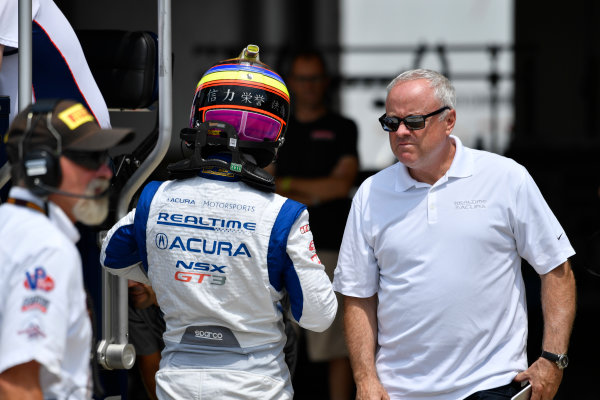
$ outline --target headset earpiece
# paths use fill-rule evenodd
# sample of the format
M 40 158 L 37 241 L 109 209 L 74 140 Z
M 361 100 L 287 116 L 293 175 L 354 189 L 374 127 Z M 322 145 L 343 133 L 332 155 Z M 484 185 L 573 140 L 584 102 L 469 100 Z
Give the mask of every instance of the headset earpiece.
M 45 189 L 48 187 L 56 188 L 60 185 L 62 178 L 62 172 L 60 166 L 60 162 L 56 155 L 50 151 L 43 149 L 35 149 L 24 154 L 22 161 L 23 175 L 26 186 L 35 194 L 39 196 L 45 196 L 51 192 Z
M 61 136 L 53 129 L 51 120 L 54 109 L 60 100 L 58 99 L 42 99 L 31 106 L 26 129 L 19 144 L 20 166 L 23 178 L 28 189 L 38 196 L 45 196 L 52 192 L 50 189 L 57 189 L 61 182 L 62 178 L 62 173 L 59 160 L 61 149 Z M 45 148 L 37 148 L 27 149 L 27 138 L 32 135 L 37 124 L 45 124 L 50 132 L 54 137 L 56 141 L 56 148 L 52 150 Z

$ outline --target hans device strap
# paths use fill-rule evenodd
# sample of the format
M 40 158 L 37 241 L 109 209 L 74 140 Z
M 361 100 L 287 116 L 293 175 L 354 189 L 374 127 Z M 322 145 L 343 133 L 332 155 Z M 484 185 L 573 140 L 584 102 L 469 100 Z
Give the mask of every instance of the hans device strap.
M 221 168 L 240 176 L 241 180 L 253 187 L 262 191 L 275 192 L 274 178 L 260 167 L 246 160 L 242 157 L 240 149 L 253 147 L 252 143 L 240 141 L 234 127 L 227 123 L 218 121 L 203 122 L 198 128 L 183 128 L 180 134 L 181 139 L 187 143 L 193 148 L 194 152 L 189 158 L 168 165 L 169 177 L 175 179 L 183 179 L 196 176 L 199 171 L 206 168 Z M 205 159 L 202 154 L 202 149 L 210 145 L 219 146 L 231 153 L 231 162 L 218 159 Z

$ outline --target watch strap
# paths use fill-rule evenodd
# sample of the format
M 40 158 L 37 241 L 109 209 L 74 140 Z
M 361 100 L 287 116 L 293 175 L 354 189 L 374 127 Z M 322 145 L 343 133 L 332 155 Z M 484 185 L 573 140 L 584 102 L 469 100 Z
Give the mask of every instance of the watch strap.
M 559 358 L 559 355 L 554 353 L 549 352 L 542 350 L 541 357 L 542 357 L 549 360 L 553 362 L 558 362 Z

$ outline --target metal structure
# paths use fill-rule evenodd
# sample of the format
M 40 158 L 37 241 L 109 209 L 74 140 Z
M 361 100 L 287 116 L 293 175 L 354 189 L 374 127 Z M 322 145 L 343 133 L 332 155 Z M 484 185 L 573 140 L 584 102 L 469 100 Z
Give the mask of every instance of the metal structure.
M 31 50 L 32 46 L 32 7 L 31 0 L 19 0 L 18 14 L 19 24 L 18 28 L 19 46 L 20 50 L 18 54 L 19 71 L 18 90 L 19 97 L 18 106 L 19 111 L 23 110 L 30 103 L 32 96 L 32 54 Z
M 159 89 L 158 112 L 159 128 L 157 144 L 149 155 L 127 182 L 121 191 L 117 209 L 117 219 L 123 218 L 128 212 L 128 207 L 135 193 L 160 163 L 168 151 L 171 139 L 172 117 L 172 62 L 171 39 L 171 0 L 158 0 L 158 81 Z M 135 359 L 135 351 L 132 345 L 128 343 L 128 295 L 127 280 L 111 274 L 104 270 L 102 277 L 103 306 L 102 311 L 102 339 L 97 346 L 97 354 L 100 364 L 107 369 L 128 369 L 133 366 Z
M 32 46 L 32 7 L 31 0 L 19 0 L 18 13 L 18 34 L 20 50 L 18 54 L 19 72 L 18 88 L 19 100 L 18 109 L 20 111 L 27 107 L 32 97 L 32 54 L 31 50 Z M 7 161 L 0 169 L 0 188 L 7 184 L 10 179 L 10 166 Z

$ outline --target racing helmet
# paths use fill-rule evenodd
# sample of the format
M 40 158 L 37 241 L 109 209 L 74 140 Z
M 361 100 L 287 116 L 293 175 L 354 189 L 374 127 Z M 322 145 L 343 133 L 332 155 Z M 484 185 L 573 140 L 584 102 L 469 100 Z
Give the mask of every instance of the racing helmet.
M 283 144 L 290 108 L 290 100 L 287 88 L 282 78 L 268 66 L 259 61 L 259 46 L 250 44 L 241 53 L 238 58 L 229 59 L 219 62 L 207 70 L 198 83 L 195 92 L 190 117 L 190 128 L 197 128 L 203 123 L 209 121 L 220 121 L 232 125 L 238 134 L 239 145 L 241 152 L 253 155 L 259 167 L 263 167 L 272 162 L 279 147 Z M 210 137 L 207 143 L 210 152 Z M 213 153 L 217 146 L 213 146 Z

